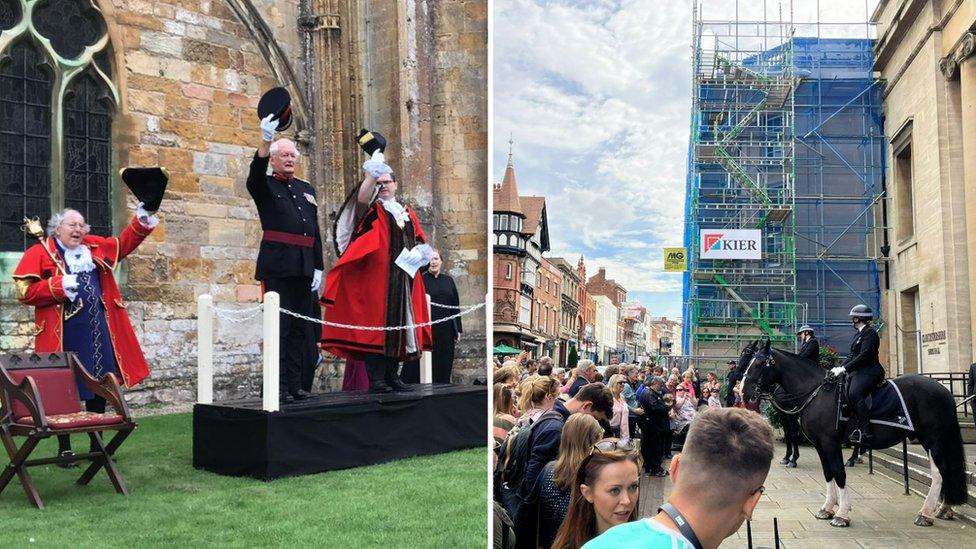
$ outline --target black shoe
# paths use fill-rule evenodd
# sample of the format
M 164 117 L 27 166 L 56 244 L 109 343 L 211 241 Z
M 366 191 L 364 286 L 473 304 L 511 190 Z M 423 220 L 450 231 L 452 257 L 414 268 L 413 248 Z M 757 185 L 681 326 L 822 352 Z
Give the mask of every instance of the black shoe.
M 400 380 L 399 376 L 394 375 L 390 378 L 386 380 L 387 384 L 391 387 L 393 391 L 400 392 L 407 392 L 414 391 L 414 387 L 412 387 L 404 383 Z
M 61 462 L 56 464 L 58 467 L 67 469 L 79 467 L 78 466 L 77 462 Z M 75 455 L 73 451 L 69 450 L 66 450 L 59 452 L 58 457 L 72 457 Z
M 292 395 L 296 401 L 300 401 L 308 399 L 312 396 L 312 394 L 302 389 L 298 389 L 297 391 L 291 393 L 291 397 Z
M 371 380 L 369 386 L 369 393 L 389 393 L 393 391 L 393 389 L 381 380 L 373 381 Z
M 279 395 L 279 399 L 280 403 L 292 403 L 295 401 L 295 397 L 293 397 L 290 393 L 286 392 L 281 392 Z

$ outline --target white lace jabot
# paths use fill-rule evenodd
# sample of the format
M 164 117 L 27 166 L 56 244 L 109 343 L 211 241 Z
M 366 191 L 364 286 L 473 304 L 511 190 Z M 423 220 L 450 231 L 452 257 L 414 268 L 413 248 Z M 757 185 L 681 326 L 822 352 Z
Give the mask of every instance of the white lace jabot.
M 86 245 L 82 244 L 73 249 L 69 249 L 63 245 L 57 238 L 58 245 L 64 250 L 64 257 L 70 273 L 74 274 L 93 271 L 97 268 L 93 261 L 90 249 Z
M 394 199 L 385 200 L 380 198 L 379 200 L 385 210 L 391 214 L 397 220 L 404 223 L 409 221 L 409 215 L 405 207 Z

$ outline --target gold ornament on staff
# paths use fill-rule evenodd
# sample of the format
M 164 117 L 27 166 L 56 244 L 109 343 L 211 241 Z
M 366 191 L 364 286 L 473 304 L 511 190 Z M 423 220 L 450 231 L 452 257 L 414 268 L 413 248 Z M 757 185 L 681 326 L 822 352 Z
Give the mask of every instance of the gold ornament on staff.
M 67 277 L 67 273 L 59 258 L 49 249 L 45 241 L 45 232 L 38 218 L 36 216 L 32 218 L 25 217 L 21 229 L 23 232 L 37 239 L 40 244 L 50 257 L 62 275 Z M 64 320 L 71 318 L 81 311 L 84 306 L 84 302 L 82 298 L 78 297 L 75 301 L 71 303 L 71 308 L 66 306 L 64 310 Z
M 59 259 L 53 254 L 47 246 L 45 240 L 45 232 L 39 220 L 36 216 L 32 218 L 24 217 L 23 223 L 21 229 L 25 233 L 32 237 L 36 238 L 55 264 L 63 276 L 67 274 Z

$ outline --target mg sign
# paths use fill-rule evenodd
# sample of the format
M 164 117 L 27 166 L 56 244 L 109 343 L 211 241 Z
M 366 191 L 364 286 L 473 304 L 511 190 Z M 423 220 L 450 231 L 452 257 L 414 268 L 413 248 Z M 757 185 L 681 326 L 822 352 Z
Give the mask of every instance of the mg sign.
M 727 230 L 715 229 L 700 229 L 700 259 L 761 259 L 762 248 L 761 243 L 761 230 L 751 229 L 731 229 Z

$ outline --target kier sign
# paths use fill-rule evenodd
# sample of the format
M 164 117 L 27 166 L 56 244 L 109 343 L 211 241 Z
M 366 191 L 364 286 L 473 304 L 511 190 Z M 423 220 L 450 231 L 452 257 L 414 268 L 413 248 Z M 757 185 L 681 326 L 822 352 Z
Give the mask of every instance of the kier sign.
M 761 230 L 753 229 L 732 229 L 728 230 L 700 229 L 700 259 L 761 259 L 762 247 L 762 237 Z

